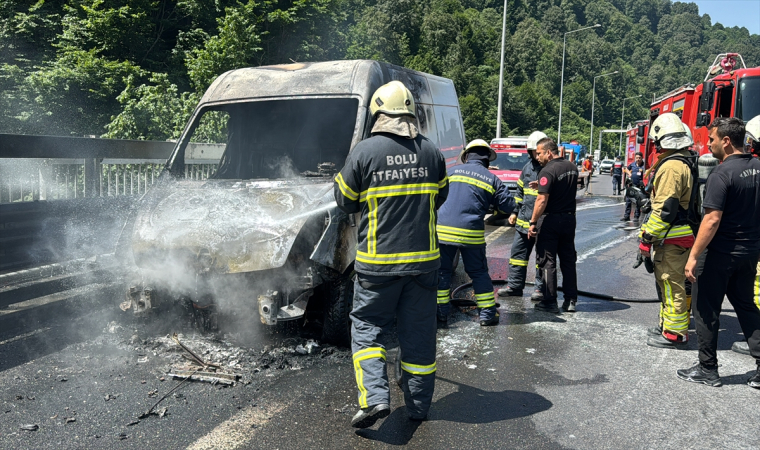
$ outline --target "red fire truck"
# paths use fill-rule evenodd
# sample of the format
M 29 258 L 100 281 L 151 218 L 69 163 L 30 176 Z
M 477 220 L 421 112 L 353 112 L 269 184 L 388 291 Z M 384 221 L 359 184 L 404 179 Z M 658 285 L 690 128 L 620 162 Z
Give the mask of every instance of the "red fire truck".
M 698 85 L 690 84 L 682 86 L 655 99 L 651 105 L 649 119 L 637 122 L 635 126 L 627 131 L 626 158 L 626 165 L 632 163 L 636 150 L 644 153 L 645 167 L 649 169 L 656 159 L 656 153 L 654 145 L 648 136 L 650 122 L 661 114 L 671 112 L 676 113 L 692 132 L 694 141 L 694 150 L 701 155 L 709 153 L 707 127 L 715 117 L 736 117 L 742 119 L 745 123 L 755 116 L 760 115 L 760 67 L 747 68 L 741 55 L 737 53 L 724 53 L 716 57 L 702 83 Z

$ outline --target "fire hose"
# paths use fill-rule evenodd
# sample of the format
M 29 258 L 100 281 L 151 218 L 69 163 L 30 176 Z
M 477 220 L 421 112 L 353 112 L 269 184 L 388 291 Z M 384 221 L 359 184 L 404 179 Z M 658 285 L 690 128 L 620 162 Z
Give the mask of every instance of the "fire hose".
M 587 291 L 577 290 L 578 294 L 583 296 L 607 301 L 611 301 L 627 303 L 660 303 L 660 299 L 636 299 L 619 297 Z M 472 300 L 464 298 L 457 298 L 458 294 L 472 287 L 472 281 L 459 286 L 452 291 L 452 297 L 451 304 L 457 306 L 476 306 L 476 302 Z M 494 284 L 506 284 L 506 280 L 492 280 Z M 536 285 L 532 282 L 527 282 L 524 284 L 533 286 Z M 558 291 L 562 291 L 562 287 L 558 287 Z

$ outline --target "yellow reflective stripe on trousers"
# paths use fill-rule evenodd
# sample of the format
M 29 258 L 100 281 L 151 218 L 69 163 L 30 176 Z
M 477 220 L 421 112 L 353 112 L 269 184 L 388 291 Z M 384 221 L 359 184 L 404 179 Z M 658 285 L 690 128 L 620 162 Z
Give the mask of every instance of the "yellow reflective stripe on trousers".
M 436 370 L 436 363 L 428 365 L 420 365 L 412 364 L 402 361 L 401 362 L 401 368 L 405 371 L 411 374 L 418 375 L 428 375 L 433 374 Z
M 527 195 L 536 196 L 538 195 L 538 191 L 536 189 L 532 189 L 528 188 L 526 189 L 524 189 L 524 194 Z
M 396 264 L 422 262 L 434 260 L 439 258 L 439 248 L 432 251 L 414 252 L 390 254 L 371 254 L 357 250 L 356 260 L 362 262 L 372 264 Z
M 523 201 L 523 198 L 521 197 L 514 197 L 516 203 L 519 203 Z
M 663 282 L 663 296 L 665 303 L 662 313 L 663 324 L 663 328 L 667 330 L 682 334 L 684 334 L 688 331 L 689 321 L 689 311 L 678 313 L 676 312 L 675 299 L 673 293 L 671 284 L 669 280 L 665 279 Z
M 437 234 L 439 241 L 446 242 L 468 244 L 485 244 L 485 238 L 478 238 L 468 237 L 450 234 L 440 231 L 439 230 Z
M 529 228 L 530 226 L 530 225 L 529 221 L 521 220 L 522 219 L 517 219 L 515 224 L 524 228 Z
M 470 177 L 458 175 L 456 175 L 449 177 L 449 183 L 459 182 L 469 184 L 483 189 L 492 194 L 495 193 L 495 189 L 490 185 L 484 182 L 474 179 Z
M 437 229 L 448 234 L 452 234 L 465 236 L 470 237 L 484 237 L 485 230 L 472 230 L 453 227 L 441 225 L 438 225 Z
M 514 259 L 510 259 L 508 263 L 517 266 L 522 266 L 527 267 L 528 263 L 528 261 L 524 260 Z
M 364 375 L 361 367 L 360 362 L 368 359 L 377 358 L 386 360 L 386 350 L 381 347 L 371 347 L 359 351 L 353 354 L 353 361 L 357 385 L 360 392 L 359 401 L 360 407 L 367 408 L 367 390 L 363 383 L 363 379 Z
M 335 180 L 338 184 L 338 186 L 343 195 L 347 198 L 354 201 L 359 198 L 359 194 L 352 190 L 345 182 L 343 178 L 341 172 L 336 176 Z
M 449 303 L 450 299 L 450 290 L 438 290 L 437 293 L 437 303 L 440 304 L 445 304 Z
M 490 307 L 495 306 L 495 297 L 493 292 L 488 292 L 490 293 L 476 294 L 475 297 L 476 301 L 479 308 L 486 308 Z
M 760 309 L 760 274 L 759 272 L 755 279 L 754 286 L 754 302 L 756 306 Z

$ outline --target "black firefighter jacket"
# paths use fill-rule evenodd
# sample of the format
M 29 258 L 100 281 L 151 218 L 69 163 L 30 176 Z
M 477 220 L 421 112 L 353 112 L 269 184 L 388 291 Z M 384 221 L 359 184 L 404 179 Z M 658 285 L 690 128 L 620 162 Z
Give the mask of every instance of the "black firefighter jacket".
M 538 193 L 537 190 L 529 187 L 529 183 L 538 180 L 538 175 L 542 168 L 539 162 L 531 157 L 531 160 L 525 164 L 517 183 L 517 189 L 515 201 L 517 202 L 517 217 L 515 225 L 515 230 L 526 235 L 530 227 L 530 222 Z
M 372 275 L 415 275 L 436 270 L 440 267 L 438 243 L 436 237 L 436 211 L 446 199 L 449 190 L 444 157 L 431 141 L 420 134 L 413 140 L 386 133 L 378 133 L 356 145 L 347 158 L 345 166 L 335 178 L 334 195 L 338 206 L 348 214 L 360 212 L 361 216 L 358 226 L 358 243 L 355 267 L 356 272 Z
M 485 161 L 475 160 L 452 167 L 449 171 L 449 197 L 439 211 L 438 226 L 438 238 L 441 244 L 460 246 L 485 246 L 485 229 L 484 218 L 491 206 L 501 213 L 510 214 L 515 207 L 515 201 L 499 178 L 488 170 Z

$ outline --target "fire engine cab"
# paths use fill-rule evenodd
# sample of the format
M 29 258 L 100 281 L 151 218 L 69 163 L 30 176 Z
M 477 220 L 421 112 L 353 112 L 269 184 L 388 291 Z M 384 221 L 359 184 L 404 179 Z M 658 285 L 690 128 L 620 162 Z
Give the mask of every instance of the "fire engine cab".
M 637 122 L 634 127 L 627 131 L 626 158 L 626 165 L 632 162 L 636 151 L 642 152 L 647 170 L 656 160 L 655 146 L 648 136 L 649 124 L 661 114 L 671 112 L 677 114 L 693 133 L 694 149 L 700 156 L 709 153 L 708 138 L 709 134 L 707 126 L 717 117 L 736 117 L 746 122 L 760 114 L 760 67 L 747 68 L 741 55 L 737 53 L 725 53 L 717 56 L 700 85 L 687 84 L 654 99 L 651 105 L 649 119 Z

